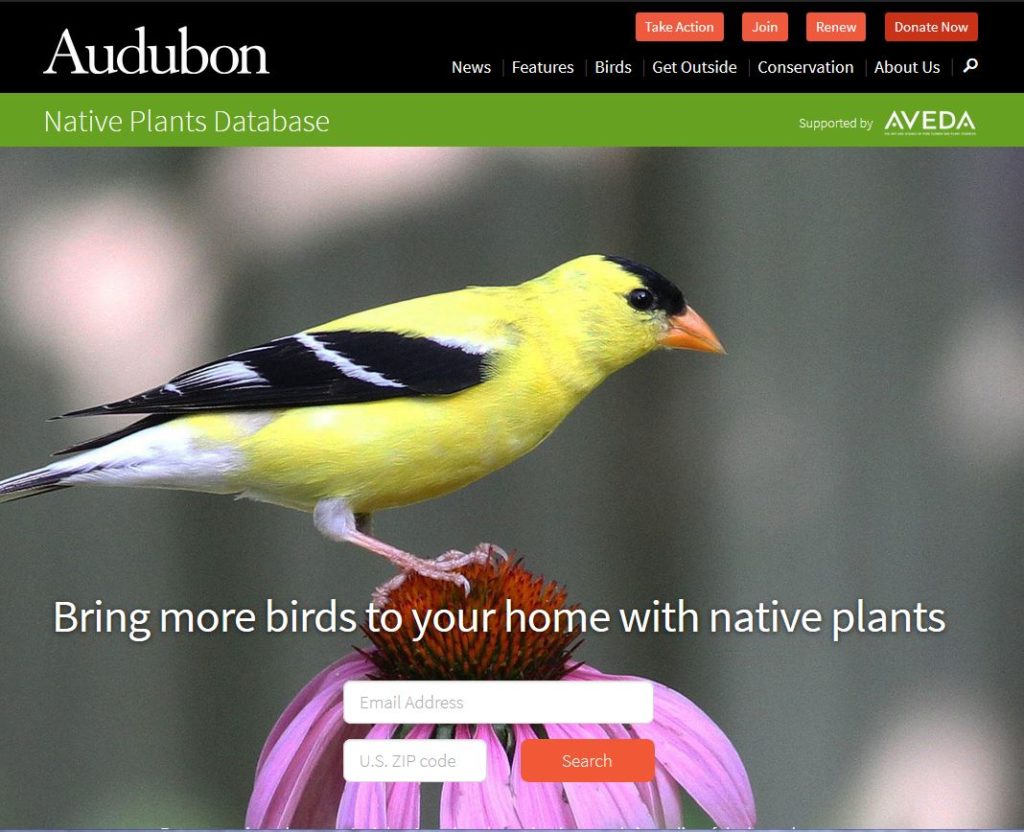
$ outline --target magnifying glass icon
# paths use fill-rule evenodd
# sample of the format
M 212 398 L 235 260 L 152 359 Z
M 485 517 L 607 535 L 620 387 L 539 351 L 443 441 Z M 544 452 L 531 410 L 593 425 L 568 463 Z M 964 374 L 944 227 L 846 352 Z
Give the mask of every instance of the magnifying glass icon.
M 962 71 L 965 74 L 970 71 L 975 70 L 979 67 L 979 63 L 977 59 L 973 57 L 966 60 L 964 67 Z

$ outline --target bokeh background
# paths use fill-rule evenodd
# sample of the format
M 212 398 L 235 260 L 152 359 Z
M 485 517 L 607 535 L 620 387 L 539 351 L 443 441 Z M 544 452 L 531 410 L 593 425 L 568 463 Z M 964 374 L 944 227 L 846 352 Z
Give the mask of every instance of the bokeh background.
M 1023 824 L 1024 598 L 1024 154 L 1018 151 L 301 149 L 129 150 L 4 151 L 0 156 L 0 474 L 37 466 L 52 450 L 117 423 L 42 421 L 49 415 L 131 394 L 209 359 L 361 308 L 464 285 L 520 282 L 584 252 L 617 253 L 650 264 L 678 282 L 729 348 L 728 358 L 661 352 L 611 378 L 534 454 L 452 497 L 380 515 L 376 529 L 388 540 L 425 554 L 490 540 L 515 549 L 587 607 L 629 606 L 684 596 L 693 605 L 744 607 L 775 599 L 790 607 L 926 605 L 945 609 L 948 627 L 942 635 L 851 636 L 836 646 L 825 636 L 590 636 L 579 655 L 604 670 L 649 675 L 682 690 L 722 724 L 747 764 L 763 826 L 1019 826 Z M 388 569 L 370 554 L 322 540 L 306 515 L 264 505 L 184 493 L 77 489 L 0 507 L 0 826 L 237 826 L 242 823 L 257 754 L 276 716 L 305 681 L 359 639 L 322 635 L 156 637 L 141 645 L 117 635 L 54 636 L 53 601 L 133 607 L 260 607 L 265 599 L 362 606 Z

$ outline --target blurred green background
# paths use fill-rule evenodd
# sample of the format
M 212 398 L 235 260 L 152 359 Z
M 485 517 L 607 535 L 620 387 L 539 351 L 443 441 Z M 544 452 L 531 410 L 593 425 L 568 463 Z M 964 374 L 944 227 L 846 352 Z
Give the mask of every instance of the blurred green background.
M 678 688 L 718 721 L 745 759 L 764 826 L 1022 826 L 1024 403 L 1024 155 L 1019 151 L 291 149 L 0 152 L 0 475 L 38 466 L 57 448 L 120 423 L 102 420 L 44 423 L 45 416 L 135 393 L 193 365 L 358 309 L 468 284 L 518 283 L 584 252 L 616 253 L 650 264 L 677 282 L 730 349 L 728 357 L 659 352 L 609 380 L 535 453 L 459 494 L 378 516 L 376 531 L 389 541 L 427 555 L 487 539 L 523 553 L 530 567 L 567 584 L 572 598 L 589 607 L 629 606 L 682 596 L 692 605 L 743 607 L 774 599 L 787 606 L 943 607 L 949 627 L 942 635 L 851 636 L 836 645 L 823 636 L 590 636 L 578 656 L 606 671 L 645 674 Z M 260 607 L 266 599 L 361 606 L 389 572 L 379 558 L 320 538 L 306 515 L 218 496 L 82 488 L 0 507 L 0 826 L 239 826 L 259 749 L 276 716 L 307 679 L 358 641 L 351 636 L 157 636 L 141 645 L 121 636 L 53 635 L 53 601 L 135 607 Z

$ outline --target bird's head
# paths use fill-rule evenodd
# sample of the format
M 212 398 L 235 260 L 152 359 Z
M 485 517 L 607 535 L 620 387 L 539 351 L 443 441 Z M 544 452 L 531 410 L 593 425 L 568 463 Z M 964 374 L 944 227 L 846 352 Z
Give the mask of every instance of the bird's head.
M 568 262 L 539 279 L 564 306 L 560 311 L 567 326 L 582 348 L 607 366 L 608 370 L 617 369 L 658 347 L 724 353 L 724 348 L 708 324 L 687 304 L 681 291 L 661 274 L 646 266 L 620 257 L 589 255 Z

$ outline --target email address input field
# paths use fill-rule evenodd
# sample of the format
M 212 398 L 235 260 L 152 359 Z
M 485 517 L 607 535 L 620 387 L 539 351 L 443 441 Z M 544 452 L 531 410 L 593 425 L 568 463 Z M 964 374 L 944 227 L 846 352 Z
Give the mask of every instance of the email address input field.
M 547 681 L 378 681 L 356 680 L 344 685 L 345 719 L 351 724 L 397 723 L 402 724 L 468 724 L 491 723 L 516 724 L 552 723 L 573 724 L 602 723 L 650 723 L 653 719 L 654 700 L 652 683 L 643 680 Z

